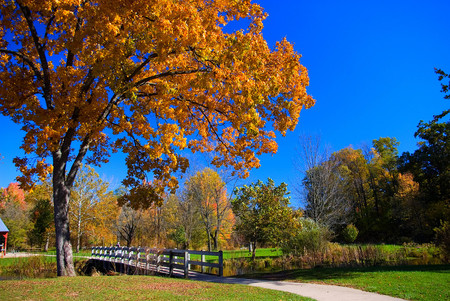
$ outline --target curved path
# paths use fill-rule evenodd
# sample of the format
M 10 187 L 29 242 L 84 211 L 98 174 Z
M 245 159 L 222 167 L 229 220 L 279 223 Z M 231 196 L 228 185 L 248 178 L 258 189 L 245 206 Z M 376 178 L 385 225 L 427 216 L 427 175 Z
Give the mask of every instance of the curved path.
M 192 280 L 223 283 L 236 284 L 244 284 L 264 288 L 278 290 L 288 292 L 315 299 L 319 301 L 398 301 L 402 301 L 403 299 L 363 291 L 345 287 L 330 285 L 325 285 L 284 281 L 275 281 L 225 277 L 220 277 L 190 272 L 188 277 Z

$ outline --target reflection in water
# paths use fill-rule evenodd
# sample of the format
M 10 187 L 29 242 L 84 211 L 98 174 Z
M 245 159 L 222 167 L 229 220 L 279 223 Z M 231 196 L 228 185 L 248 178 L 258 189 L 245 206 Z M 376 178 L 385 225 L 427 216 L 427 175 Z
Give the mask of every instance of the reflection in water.
M 413 265 L 433 265 L 444 264 L 439 258 L 431 257 L 433 258 L 410 258 L 402 260 L 380 263 L 363 263 L 335 264 L 318 264 L 314 265 L 310 264 L 304 264 L 300 265 L 285 261 L 281 257 L 277 259 L 256 259 L 254 263 L 247 259 L 237 260 L 226 260 L 224 263 L 224 271 L 223 269 L 224 276 L 235 276 L 256 273 L 266 273 L 277 272 L 285 270 L 302 269 L 309 269 L 315 266 L 326 267 L 347 267 L 370 266 L 380 266 Z M 209 267 L 207 273 L 218 274 L 217 269 L 211 269 Z M 200 269 L 196 270 L 200 272 Z

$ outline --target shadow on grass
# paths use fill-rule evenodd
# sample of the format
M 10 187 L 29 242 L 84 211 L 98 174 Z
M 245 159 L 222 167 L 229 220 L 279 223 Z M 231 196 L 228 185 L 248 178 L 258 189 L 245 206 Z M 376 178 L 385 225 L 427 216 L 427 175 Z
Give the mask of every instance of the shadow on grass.
M 345 278 L 349 279 L 358 277 L 357 275 L 361 273 L 370 272 L 420 272 L 431 271 L 437 273 L 450 273 L 450 265 L 419 265 L 397 266 L 383 266 L 361 267 L 357 267 L 353 268 L 349 267 L 341 268 L 318 267 L 310 269 L 305 269 L 289 270 L 272 273 L 257 273 L 238 276 L 240 278 L 250 278 L 270 280 L 292 280 L 315 281 L 322 281 L 330 279 L 341 279 Z

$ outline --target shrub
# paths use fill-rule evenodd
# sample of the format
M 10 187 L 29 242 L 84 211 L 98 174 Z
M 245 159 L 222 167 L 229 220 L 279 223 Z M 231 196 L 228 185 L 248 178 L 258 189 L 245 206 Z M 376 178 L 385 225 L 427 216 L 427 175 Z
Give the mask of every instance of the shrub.
M 353 243 L 356 239 L 358 235 L 359 232 L 357 228 L 352 224 L 350 224 L 346 226 L 342 232 L 342 235 L 346 243 Z
M 315 222 L 311 219 L 307 218 L 300 218 L 299 221 L 301 225 L 300 229 L 296 234 L 292 236 L 284 243 L 282 248 L 284 254 L 300 255 L 304 255 L 309 252 L 316 254 L 325 250 L 330 237 L 330 233 L 328 229 L 322 226 Z
M 441 220 L 441 226 L 438 228 L 433 229 L 436 233 L 436 242 L 440 249 L 443 259 L 444 260 L 448 262 L 450 261 L 450 224 L 448 221 L 442 222 Z

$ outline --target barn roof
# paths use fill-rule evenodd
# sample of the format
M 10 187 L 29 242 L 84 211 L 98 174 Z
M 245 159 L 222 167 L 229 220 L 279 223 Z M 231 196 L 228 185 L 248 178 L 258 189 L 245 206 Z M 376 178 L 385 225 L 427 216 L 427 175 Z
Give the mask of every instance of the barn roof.
M 1 219 L 0 217 L 0 232 L 9 232 L 9 230 Z

